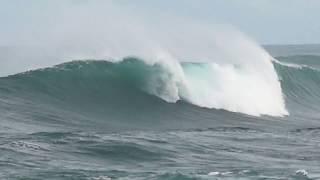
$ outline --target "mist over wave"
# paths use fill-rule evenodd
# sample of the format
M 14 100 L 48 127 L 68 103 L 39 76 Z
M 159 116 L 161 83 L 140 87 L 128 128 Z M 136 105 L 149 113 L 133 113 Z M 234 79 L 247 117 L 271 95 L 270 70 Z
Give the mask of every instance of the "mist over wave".
M 36 19 L 37 23 L 50 23 L 50 29 L 43 28 L 36 38 L 26 30 L 19 39 L 11 40 L 23 43 L 29 49 L 14 58 L 9 56 L 4 59 L 11 59 L 3 62 L 4 75 L 13 74 L 29 70 L 50 66 L 75 59 L 106 59 L 114 62 L 123 60 L 127 57 L 137 57 L 141 63 L 136 61 L 130 71 L 143 71 L 146 80 L 144 90 L 169 102 L 175 102 L 183 100 L 201 107 L 221 109 L 258 116 L 262 115 L 282 116 L 288 114 L 282 93 L 280 83 L 271 61 L 272 57 L 257 44 L 245 35 L 229 25 L 213 25 L 196 22 L 192 20 L 184 20 L 177 18 L 163 19 L 159 20 L 157 25 L 137 15 L 122 11 L 117 4 L 107 0 L 101 7 L 94 3 L 90 3 L 85 6 L 79 5 L 66 11 L 62 9 L 56 9 L 64 13 L 54 13 L 55 21 L 51 22 L 43 22 L 42 18 Z M 124 67 L 129 63 L 123 62 Z M 152 73 L 149 71 L 162 71 Z M 116 24 L 113 19 L 117 19 Z
M 279 116 L 288 115 L 282 93 L 280 83 L 271 61 L 272 57 L 251 39 L 230 25 L 215 25 L 198 22 L 194 20 L 175 17 L 165 18 L 157 18 L 157 24 L 142 16 L 126 9 L 113 1 L 106 1 L 100 4 L 90 2 L 67 8 L 55 7 L 55 12 L 47 11 L 47 18 L 37 17 L 24 30 L 18 37 L 12 37 L 11 44 L 27 48 L 22 51 L 15 51 L 14 57 L 6 56 L 0 69 L 3 75 L 13 74 L 29 70 L 46 67 L 76 59 L 104 59 L 118 61 L 131 56 L 139 58 L 145 65 L 151 67 L 147 71 L 157 70 L 162 72 L 149 73 L 147 91 L 169 102 L 175 102 L 179 100 L 183 100 L 202 107 L 222 109 L 259 116 L 263 114 L 268 115 Z M 42 24 L 38 34 L 34 35 L 32 24 Z M 202 62 L 202 64 L 195 65 L 191 63 Z M 190 63 L 181 65 L 181 61 Z

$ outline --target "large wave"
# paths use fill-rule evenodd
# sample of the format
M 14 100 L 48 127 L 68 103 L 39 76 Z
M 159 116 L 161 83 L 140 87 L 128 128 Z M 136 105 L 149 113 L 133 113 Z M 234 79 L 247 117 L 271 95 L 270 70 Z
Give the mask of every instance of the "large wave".
M 4 57 L 8 62 L 3 67 L 9 67 L 15 69 L 7 72 L 13 74 L 18 71 L 37 68 L 65 62 L 71 59 L 103 59 L 112 61 L 111 70 L 114 74 L 128 78 L 127 82 L 150 94 L 154 95 L 170 103 L 174 103 L 180 100 L 202 107 L 228 110 L 256 116 L 264 115 L 281 116 L 288 114 L 280 83 L 273 65 L 271 56 L 252 40 L 229 25 L 215 25 L 187 20 L 174 19 L 159 21 L 150 24 L 138 18 L 119 11 L 112 12 L 113 4 L 106 3 L 107 9 L 94 5 L 91 11 L 84 11 L 87 7 L 80 8 L 59 17 L 54 16 L 57 21 L 62 20 L 54 28 L 39 34 L 41 41 L 29 35 L 30 40 L 21 40 L 21 42 L 31 42 L 33 51 L 26 50 L 33 56 L 18 55 L 18 61 L 8 56 Z M 135 56 L 135 60 L 127 60 L 131 56 Z M 101 15 L 100 12 L 107 12 L 108 15 Z M 42 53 L 49 57 L 45 58 Z
M 0 78 L 0 105 L 3 110 L 7 109 L 14 114 L 30 120 L 35 123 L 50 123 L 59 124 L 74 123 L 78 125 L 82 123 L 86 126 L 95 126 L 108 127 L 112 129 L 150 127 L 180 127 L 182 121 L 185 127 L 206 127 L 210 124 L 215 124 L 224 122 L 235 123 L 244 123 L 248 120 L 248 116 L 216 110 L 215 99 L 210 99 L 211 97 L 204 93 L 205 88 L 216 88 L 213 92 L 221 90 L 218 85 L 222 86 L 226 84 L 219 84 L 219 78 L 223 79 L 222 75 L 228 75 L 221 70 L 229 69 L 236 73 L 242 69 L 236 66 L 225 67 L 212 63 L 196 63 L 184 62 L 177 64 L 177 68 L 181 68 L 181 74 L 174 74 L 173 67 L 169 68 L 161 63 L 145 63 L 146 60 L 131 57 L 116 61 L 95 60 L 81 61 L 73 61 L 48 68 L 35 70 Z M 311 119 L 316 121 L 319 114 L 320 88 L 320 72 L 317 66 L 319 57 L 293 56 L 295 57 L 277 57 L 273 64 L 280 80 L 287 107 L 293 119 L 301 117 Z M 235 100 L 229 102 L 238 105 L 246 105 L 253 108 L 249 102 L 239 102 Z M 199 103 L 198 97 L 206 99 L 199 99 L 209 103 L 204 105 Z M 2 116 L 9 118 L 11 113 L 2 113 Z M 279 119 L 266 117 L 257 118 L 251 117 L 255 119 Z M 220 77 L 213 74 L 221 72 Z M 234 111 L 226 106 L 225 110 Z M 197 116 L 197 124 L 193 123 Z M 220 99 L 228 103 L 227 99 Z M 176 77 L 184 77 L 182 80 Z M 301 59 L 296 61 L 291 59 Z
M 115 87 L 120 92 L 119 88 L 126 89 L 126 93 L 138 90 L 156 96 L 169 103 L 175 103 L 180 100 L 202 107 L 208 108 L 223 109 L 235 112 L 239 112 L 251 115 L 266 115 L 281 116 L 287 114 L 285 107 L 279 82 L 277 78 L 273 79 L 268 76 L 264 76 L 261 72 L 257 73 L 251 69 L 245 66 L 229 64 L 221 65 L 216 63 L 202 62 L 195 63 L 189 62 L 176 63 L 173 61 L 162 61 L 151 63 L 146 63 L 146 60 L 132 57 L 128 57 L 118 61 L 75 61 L 58 65 L 53 67 L 19 74 L 7 77 L 7 80 L 16 80 L 15 84 L 23 87 L 24 91 L 38 91 L 57 96 L 67 96 L 73 93 L 81 93 L 81 89 L 91 89 L 100 88 L 106 92 Z M 118 101 L 115 96 L 113 101 Z M 91 91 L 93 95 L 97 91 Z M 100 89 L 99 93 L 103 93 Z

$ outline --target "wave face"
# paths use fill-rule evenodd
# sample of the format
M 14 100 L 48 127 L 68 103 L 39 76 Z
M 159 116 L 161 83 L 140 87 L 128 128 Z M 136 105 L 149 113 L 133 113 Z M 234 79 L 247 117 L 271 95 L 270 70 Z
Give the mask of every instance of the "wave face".
M 63 97 L 75 93 L 85 93 L 81 96 L 89 96 L 88 91 L 96 92 L 107 95 L 112 91 L 120 92 L 112 97 L 114 102 L 120 97 L 138 91 L 153 95 L 169 103 L 175 103 L 178 101 L 184 101 L 202 107 L 220 109 L 252 115 L 266 115 L 281 116 L 287 114 L 284 104 L 280 84 L 277 79 L 273 79 L 251 71 L 251 69 L 238 65 L 221 65 L 214 63 L 193 63 L 185 62 L 177 64 L 173 68 L 164 63 L 159 63 L 147 64 L 144 60 L 137 58 L 129 57 L 117 62 L 105 61 L 74 61 L 62 64 L 49 68 L 37 70 L 10 76 L 4 79 L 14 81 L 24 88 L 28 88 L 28 92 L 46 93 L 58 97 Z
M 297 55 L 293 56 L 281 57 L 276 58 L 281 61 L 275 63 L 275 67 L 281 80 L 281 84 L 286 97 L 287 104 L 292 111 L 299 112 L 303 114 L 303 116 L 311 116 L 309 115 L 317 116 L 319 111 L 320 93 L 320 68 L 319 64 L 320 60 L 320 56 L 308 55 Z

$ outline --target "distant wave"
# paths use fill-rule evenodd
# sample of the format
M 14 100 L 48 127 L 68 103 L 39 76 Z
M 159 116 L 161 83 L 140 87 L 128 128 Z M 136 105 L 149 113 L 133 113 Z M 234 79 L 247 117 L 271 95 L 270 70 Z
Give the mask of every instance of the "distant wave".
M 301 111 L 305 113 L 308 112 L 315 115 L 315 112 L 319 112 L 320 92 L 320 70 L 319 68 L 320 56 L 307 56 L 303 55 L 299 56 L 295 55 L 296 56 L 276 57 L 280 61 L 275 61 L 274 65 L 277 71 L 278 75 L 281 80 L 281 85 L 285 95 L 288 106 L 289 105 L 294 107 L 291 108 L 296 110 L 294 111 Z
M 276 63 L 286 66 L 289 66 L 297 68 L 307 68 L 320 71 L 320 56 L 316 55 L 295 55 L 291 56 L 280 56 L 276 58 L 282 60 L 280 61 L 275 60 Z

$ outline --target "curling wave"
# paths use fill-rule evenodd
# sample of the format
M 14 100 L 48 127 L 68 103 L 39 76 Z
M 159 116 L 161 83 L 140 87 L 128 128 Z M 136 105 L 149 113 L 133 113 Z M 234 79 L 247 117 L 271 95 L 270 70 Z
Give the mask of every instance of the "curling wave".
M 129 91 L 140 91 L 158 97 L 167 102 L 172 103 L 179 101 L 187 102 L 198 106 L 207 108 L 224 109 L 230 111 L 243 113 L 256 116 L 263 115 L 282 116 L 288 114 L 284 102 L 279 81 L 276 76 L 269 76 L 245 66 L 230 64 L 223 65 L 215 63 L 192 62 L 172 63 L 171 64 L 162 62 L 148 63 L 143 59 L 132 57 L 128 57 L 116 62 L 112 61 L 74 61 L 58 65 L 51 68 L 41 69 L 18 74 L 1 79 L 2 83 L 5 82 L 11 84 L 11 86 L 2 86 L 2 90 L 12 87 L 30 93 L 35 91 L 59 98 L 63 97 L 67 97 L 72 94 L 80 94 L 85 90 L 87 94 L 83 94 L 83 96 L 94 96 L 98 93 L 104 93 L 107 95 L 110 90 L 119 92 L 118 96 L 127 96 Z M 117 97 L 113 97 L 113 101 L 117 101 Z M 127 95 L 119 93 L 125 91 Z

